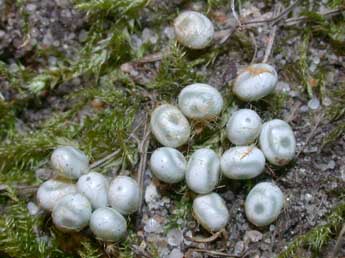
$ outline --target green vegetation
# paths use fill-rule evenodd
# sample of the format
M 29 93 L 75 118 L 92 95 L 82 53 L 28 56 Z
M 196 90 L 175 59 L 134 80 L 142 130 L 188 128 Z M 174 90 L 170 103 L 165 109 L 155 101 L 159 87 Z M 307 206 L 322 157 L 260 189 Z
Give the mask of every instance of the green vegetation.
M 327 110 L 326 115 L 329 120 L 335 124 L 334 128 L 329 132 L 323 140 L 322 146 L 325 146 L 337 140 L 343 135 L 344 135 L 345 129 L 345 84 L 343 83 L 339 87 L 339 89 L 332 91 L 331 95 L 333 103 L 332 104 Z
M 325 245 L 331 237 L 335 235 L 341 228 L 344 222 L 345 214 L 345 204 L 342 203 L 336 207 L 330 214 L 327 218 L 327 222 L 325 225 L 321 225 L 317 226 L 309 231 L 305 234 L 297 237 L 288 247 L 288 248 L 279 255 L 278 258 L 298 258 L 297 253 L 298 249 L 305 248 L 312 251 L 314 255 L 313 257 L 320 257 L 320 252 Z

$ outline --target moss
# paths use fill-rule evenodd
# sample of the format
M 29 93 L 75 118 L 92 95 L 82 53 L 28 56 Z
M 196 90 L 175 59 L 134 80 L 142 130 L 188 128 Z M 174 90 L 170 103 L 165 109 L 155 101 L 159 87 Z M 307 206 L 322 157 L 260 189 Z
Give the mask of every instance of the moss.
M 48 239 L 44 232 L 40 231 L 44 221 L 42 217 L 30 215 L 26 206 L 26 202 L 18 199 L 15 192 L 9 189 L 6 193 L 10 200 L 6 209 L 5 213 L 0 215 L 0 252 L 5 253 L 12 257 L 32 258 L 33 257 L 41 258 L 50 257 L 67 257 L 57 247 L 54 238 Z
M 322 148 L 331 143 L 332 143 L 337 140 L 344 134 L 345 130 L 345 85 L 343 82 L 339 87 L 338 89 L 334 90 L 330 93 L 330 96 L 332 100 L 332 104 L 326 110 L 326 117 L 327 117 L 329 121 L 333 122 L 335 125 L 329 133 L 323 138 L 322 147 Z
M 159 68 L 158 73 L 154 80 L 146 86 L 149 88 L 158 91 L 163 99 L 169 99 L 176 96 L 181 89 L 187 85 L 193 83 L 197 81 L 205 81 L 202 75 L 196 73 L 194 69 L 195 64 L 186 58 L 186 54 L 181 47 L 176 44 L 172 44 L 170 48 L 169 53 L 162 61 Z
M 182 186 L 180 192 L 176 192 L 175 194 L 171 194 L 170 196 L 174 201 L 175 206 L 172 214 L 170 215 L 164 228 L 165 232 L 168 232 L 170 229 L 183 227 L 184 225 L 180 223 L 183 222 L 187 221 L 191 219 L 192 201 L 191 197 L 187 191 L 186 192 L 187 188 L 186 186 Z
M 80 257 L 81 258 L 99 258 L 103 256 L 103 252 L 100 251 L 99 246 L 97 246 L 93 243 L 89 241 L 86 240 L 81 243 L 82 247 L 79 251 L 78 249 L 78 254 Z
M 298 258 L 297 254 L 298 248 L 303 248 L 310 249 L 314 253 L 315 257 L 320 257 L 319 253 L 331 237 L 335 235 L 337 231 L 339 231 L 341 227 L 344 222 L 345 214 L 345 204 L 341 202 L 330 214 L 325 221 L 327 221 L 325 225 L 321 225 L 317 226 L 306 233 L 306 234 L 299 236 L 288 246 L 286 250 L 281 253 L 277 258 Z

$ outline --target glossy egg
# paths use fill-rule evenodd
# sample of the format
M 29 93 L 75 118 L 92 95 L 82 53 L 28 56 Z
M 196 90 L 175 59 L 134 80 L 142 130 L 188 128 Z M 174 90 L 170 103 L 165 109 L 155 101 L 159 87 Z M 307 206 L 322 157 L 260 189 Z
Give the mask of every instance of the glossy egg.
M 172 105 L 168 104 L 164 104 L 159 106 L 154 110 L 152 114 L 150 123 L 152 132 L 155 137 L 162 145 L 175 148 L 185 144 L 188 140 L 190 136 L 191 130 L 190 125 L 188 121 L 181 111 L 176 107 Z
M 296 150 L 296 140 L 293 132 L 289 124 L 282 120 L 274 119 L 263 124 L 262 131 L 261 130 L 259 141 L 261 150 L 262 150 L 267 160 L 271 163 L 278 166 L 283 166 L 287 164 L 294 158 Z
M 90 221 L 90 228 L 92 232 L 93 232 L 97 239 L 104 241 L 110 242 L 114 242 L 119 240 L 124 237 L 127 231 L 127 224 L 125 218 L 118 212 L 114 208 L 102 207 L 104 208 L 99 208 L 94 211 L 91 216 Z
M 88 198 L 93 208 L 95 209 L 108 206 L 108 193 L 109 183 L 106 177 L 99 173 L 95 172 L 88 172 L 90 173 L 84 175 L 80 177 L 77 183 L 77 187 L 78 191 Z
M 178 97 L 178 105 L 180 109 L 186 117 L 193 119 L 198 119 L 203 120 L 215 119 L 219 115 L 222 110 L 223 106 L 223 99 L 221 95 L 217 89 L 207 84 L 200 83 L 196 83 L 187 86 L 181 91 Z
M 272 92 L 275 88 L 278 81 L 278 76 L 276 71 L 274 67 L 270 65 L 262 63 L 257 64 L 253 64 L 248 67 L 241 72 L 237 77 L 234 84 L 233 91 L 236 96 L 245 101 L 253 101 L 258 100 L 266 96 Z
M 187 163 L 182 153 L 177 150 L 173 148 L 167 147 L 162 147 L 157 149 L 152 153 L 150 161 L 150 167 L 153 174 L 160 180 L 164 182 L 172 184 L 179 182 L 183 180 L 185 176 L 186 165 Z
M 130 177 L 126 176 L 117 176 L 111 183 L 109 187 L 108 199 L 111 206 L 123 215 L 127 215 L 133 213 L 137 211 L 139 207 L 140 197 L 140 192 L 139 187 L 136 181 Z
M 253 143 L 259 135 L 261 130 L 262 124 L 261 119 L 258 114 L 254 111 L 249 109 L 241 109 L 236 111 L 231 115 L 229 120 L 226 126 L 226 132 L 229 139 L 233 144 L 240 145 L 247 145 Z
M 224 201 L 217 193 L 210 193 L 205 195 L 201 195 L 195 198 L 193 202 L 193 214 L 195 218 L 204 228 L 210 232 L 215 232 L 219 231 L 225 227 L 228 222 L 229 218 L 229 213 Z
M 87 198 L 79 193 L 74 194 L 70 194 L 65 196 L 54 206 L 52 214 L 53 222 L 57 228 L 58 228 L 62 231 L 66 232 L 75 231 L 79 231 L 86 227 L 89 223 L 89 218 L 90 220 L 92 210 L 91 205 Z
M 265 167 L 265 159 L 264 155 L 261 150 L 254 146 L 242 146 L 240 147 L 235 147 L 231 148 L 224 153 L 221 158 L 221 168 L 223 175 L 231 179 L 248 179 L 253 178 L 257 176 L 263 172 Z
M 65 146 L 57 148 L 53 151 L 51 158 L 51 162 L 52 166 L 58 175 L 68 178 L 73 179 L 78 179 L 82 175 L 88 172 L 89 168 L 89 160 L 87 156 L 81 151 L 71 146 Z
M 206 47 L 210 44 L 213 39 L 214 35 L 214 27 L 211 21 L 204 15 L 198 12 L 192 11 L 185 11 L 180 14 L 174 21 L 174 26 L 176 37 L 179 43 L 183 45 L 192 49 L 201 49 Z
M 278 186 L 272 183 L 267 182 L 263 182 L 256 185 L 249 193 L 245 201 L 245 212 L 247 217 L 250 222 L 257 226 L 265 226 L 270 224 L 275 221 L 281 212 L 284 205 L 284 196 L 282 192 Z
M 200 194 L 205 194 L 210 192 L 214 190 L 218 183 L 220 176 L 220 163 L 218 155 L 211 149 L 204 148 L 198 150 L 193 153 L 188 162 L 186 172 L 186 182 L 188 187 L 193 191 Z

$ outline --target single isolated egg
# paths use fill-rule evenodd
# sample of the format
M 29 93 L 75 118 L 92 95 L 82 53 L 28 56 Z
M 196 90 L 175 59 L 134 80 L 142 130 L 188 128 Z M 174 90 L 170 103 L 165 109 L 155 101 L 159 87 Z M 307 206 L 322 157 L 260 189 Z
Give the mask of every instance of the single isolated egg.
M 193 191 L 197 193 L 204 194 L 208 193 L 215 189 L 218 183 L 220 176 L 220 163 L 218 155 L 211 149 L 204 148 L 198 150 L 193 153 L 188 162 L 186 172 L 186 182 L 189 188 Z
M 162 145 L 175 148 L 180 146 L 186 143 L 190 136 L 191 130 L 190 125 L 188 121 L 181 111 L 176 107 L 172 105 L 168 104 L 164 104 L 159 106 L 154 110 L 152 114 L 150 123 L 152 132 L 155 137 Z
M 151 156 L 150 163 L 150 167 L 153 174 L 160 180 L 164 182 L 172 184 L 179 182 L 183 180 L 185 176 L 186 165 L 187 163 L 182 153 L 177 150 L 173 148 L 167 147 L 162 147 L 155 150 Z
M 228 138 L 233 144 L 240 145 L 247 145 L 253 143 L 259 135 L 261 130 L 262 124 L 261 119 L 258 114 L 254 111 L 249 109 L 241 109 L 236 111 L 231 115 L 229 120 L 226 126 L 226 131 Z
M 97 239 L 104 241 L 113 242 L 117 241 L 124 237 L 127 231 L 127 224 L 125 219 L 119 212 L 112 208 L 104 207 L 103 208 L 99 208 L 94 211 L 91 216 L 90 221 L 90 228 L 93 233 Z
M 177 41 L 183 45 L 192 49 L 201 49 L 207 47 L 211 42 L 214 36 L 214 27 L 211 21 L 204 15 L 198 12 L 192 11 L 185 11 L 180 14 L 174 21 L 174 27 Z
M 231 179 L 248 179 L 253 178 L 257 176 L 263 172 L 265 167 L 265 159 L 264 155 L 261 150 L 254 146 L 242 146 L 236 147 L 231 148 L 224 153 L 221 158 L 221 169 L 223 174 L 227 177 Z
M 52 165 L 58 174 L 64 177 L 72 179 L 78 179 L 82 175 L 88 172 L 89 168 L 89 160 L 87 156 L 81 151 L 71 146 L 62 146 L 64 147 L 59 147 L 52 152 L 51 161 Z
M 200 83 L 196 83 L 187 86 L 183 88 L 178 97 L 178 105 L 183 114 L 187 117 L 193 119 L 214 119 L 219 115 L 222 110 L 223 106 L 223 99 L 221 95 L 217 89 L 207 84 Z
M 68 194 L 76 193 L 77 191 L 76 185 L 71 183 L 67 181 L 60 180 L 50 179 L 40 185 L 37 191 L 37 195 L 36 195 L 38 203 L 39 206 L 46 210 L 51 211 L 52 211 L 54 207 L 61 198 Z
M 276 119 L 270 121 L 263 124 L 259 139 L 260 147 L 264 154 L 267 160 L 271 163 L 278 166 L 283 166 L 287 164 L 294 158 L 296 149 L 296 142 L 294 134 L 289 124 L 282 120 Z
M 109 183 L 106 177 L 99 173 L 95 172 L 88 172 L 90 173 L 84 175 L 80 177 L 77 183 L 77 187 L 78 191 L 88 198 L 93 208 L 95 209 L 108 206 L 108 195 Z
M 111 206 L 122 214 L 125 215 L 133 213 L 137 211 L 139 207 L 140 196 L 140 192 L 139 187 L 136 181 L 130 177 L 126 176 L 117 176 L 111 183 L 109 187 L 108 199 Z
M 245 101 L 253 101 L 258 100 L 266 96 L 272 92 L 275 88 L 278 80 L 278 76 L 276 71 L 274 67 L 270 65 L 262 63 L 257 64 L 253 64 L 249 66 L 238 75 L 235 81 L 233 89 L 234 94 L 241 99 Z
M 284 205 L 284 196 L 282 192 L 279 187 L 272 183 L 268 182 L 264 182 L 256 185 L 249 193 L 245 201 L 245 212 L 247 217 L 250 222 L 257 226 L 265 226 L 270 224 L 275 221 L 281 212 Z
M 225 227 L 228 222 L 229 218 L 229 213 L 224 201 L 221 196 L 216 193 L 210 193 L 208 194 L 199 196 L 194 199 L 193 204 L 193 214 L 196 219 L 204 228 L 210 232 L 215 232 L 219 231 Z
M 92 210 L 91 205 L 87 198 L 79 193 L 74 194 L 70 194 L 65 196 L 57 203 L 53 209 L 52 215 L 53 221 L 56 227 L 65 232 L 76 231 L 80 231 L 88 225 Z

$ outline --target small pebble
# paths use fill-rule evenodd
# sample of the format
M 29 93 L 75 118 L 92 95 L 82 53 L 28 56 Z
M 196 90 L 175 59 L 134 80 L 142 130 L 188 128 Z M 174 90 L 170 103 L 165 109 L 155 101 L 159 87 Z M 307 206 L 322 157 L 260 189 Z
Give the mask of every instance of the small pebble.
M 167 234 L 167 240 L 169 245 L 172 246 L 178 246 L 182 243 L 183 239 L 183 236 L 182 232 L 178 229 L 171 229 Z
M 27 205 L 27 209 L 28 209 L 30 215 L 34 216 L 38 214 L 40 210 L 40 208 L 34 203 L 33 202 L 29 202 Z
M 242 254 L 243 250 L 244 252 L 245 245 L 244 241 L 239 241 L 235 244 L 234 253 L 235 255 L 239 255 Z
M 172 250 L 168 257 L 169 258 L 183 258 L 184 256 L 184 254 L 178 249 L 176 248 Z
M 159 233 L 163 232 L 163 229 L 162 225 L 153 218 L 150 218 L 146 223 L 144 227 L 144 231 L 148 233 Z
M 313 200 L 313 196 L 309 193 L 306 193 L 305 195 L 305 199 L 308 203 L 309 202 Z
M 160 196 L 155 185 L 154 185 L 152 181 L 146 188 L 145 193 L 145 197 L 144 195 L 145 201 L 148 205 L 150 209 L 156 207 L 158 204 L 159 199 L 160 201 Z
M 308 107 L 312 110 L 316 110 L 320 108 L 320 100 L 319 102 L 318 98 L 314 97 L 312 99 L 308 101 Z
M 254 242 L 253 243 L 257 242 L 261 240 L 263 236 L 261 232 L 254 230 L 250 230 L 245 233 L 245 237 L 243 238 L 246 238 L 250 240 L 250 242 Z

